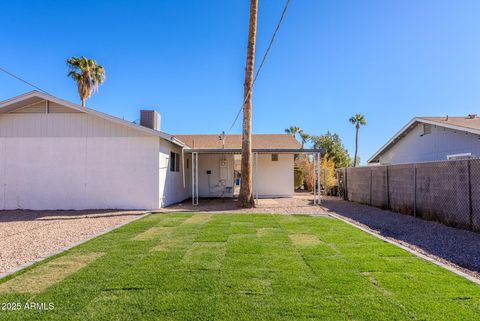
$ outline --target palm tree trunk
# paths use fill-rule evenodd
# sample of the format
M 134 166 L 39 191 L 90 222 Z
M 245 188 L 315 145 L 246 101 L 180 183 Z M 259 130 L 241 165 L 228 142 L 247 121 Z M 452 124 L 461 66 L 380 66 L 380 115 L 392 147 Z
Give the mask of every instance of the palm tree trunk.
M 251 144 L 252 110 L 252 90 L 254 70 L 255 46 L 256 40 L 257 20 L 258 0 L 250 0 L 250 9 L 249 28 L 247 54 L 246 63 L 244 87 L 243 123 L 242 132 L 242 147 L 241 170 L 241 183 L 239 197 L 239 205 L 245 208 L 254 206 L 253 190 L 252 183 L 252 148 Z
M 86 103 L 85 98 L 81 98 L 81 101 L 82 107 L 85 107 Z
M 358 145 L 358 136 L 359 128 L 357 124 L 356 128 L 356 132 L 355 147 L 354 165 L 354 167 L 357 167 L 357 161 Z

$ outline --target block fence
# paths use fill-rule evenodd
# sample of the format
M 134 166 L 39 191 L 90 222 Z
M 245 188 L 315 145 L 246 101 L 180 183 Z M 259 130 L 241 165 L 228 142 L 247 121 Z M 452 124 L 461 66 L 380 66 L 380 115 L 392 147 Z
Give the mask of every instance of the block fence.
M 476 231 L 480 231 L 480 159 L 445 161 L 409 164 L 338 169 L 336 173 L 339 185 L 340 197 L 350 201 L 366 204 L 425 219 L 437 221 L 447 225 Z

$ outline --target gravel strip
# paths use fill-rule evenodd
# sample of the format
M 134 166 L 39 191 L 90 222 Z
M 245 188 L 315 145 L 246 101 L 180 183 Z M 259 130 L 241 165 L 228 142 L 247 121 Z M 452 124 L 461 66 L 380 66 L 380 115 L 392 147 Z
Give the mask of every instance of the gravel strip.
M 423 220 L 414 217 L 360 204 L 345 201 L 330 197 L 325 197 L 322 204 L 325 209 L 363 226 L 382 236 L 396 241 L 403 245 L 446 264 L 457 268 L 466 273 L 480 279 L 480 233 L 449 227 L 437 222 Z
M 157 212 L 187 212 L 191 211 L 196 212 L 233 213 L 259 213 L 282 214 L 297 214 L 320 215 L 328 215 L 327 211 L 323 208 L 319 206 L 313 206 L 313 195 L 309 193 L 296 193 L 294 197 L 290 198 L 259 199 L 255 208 L 246 209 L 238 207 L 238 202 L 232 198 L 212 199 L 199 199 L 199 206 L 193 206 L 190 200 L 162 209 Z
M 0 211 L 0 275 L 27 263 L 52 254 L 59 250 L 92 237 L 112 228 L 140 217 L 145 212 L 139 211 L 100 211 Z

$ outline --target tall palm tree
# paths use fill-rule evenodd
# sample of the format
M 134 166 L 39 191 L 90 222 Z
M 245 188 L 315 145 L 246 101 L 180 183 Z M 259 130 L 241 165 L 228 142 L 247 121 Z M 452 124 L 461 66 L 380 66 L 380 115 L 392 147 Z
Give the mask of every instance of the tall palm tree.
M 241 183 L 239 195 L 239 205 L 245 208 L 250 207 L 254 207 L 254 203 L 252 181 L 252 148 L 251 144 L 252 110 L 252 93 L 254 70 L 255 47 L 256 43 L 257 22 L 258 0 L 250 0 L 248 41 L 246 62 L 244 88 L 243 119 L 242 136 Z
M 358 136 L 359 130 L 362 125 L 366 125 L 366 121 L 365 116 L 360 114 L 355 114 L 357 115 L 353 116 L 348 120 L 354 125 L 355 125 L 356 130 L 355 147 L 354 166 L 355 167 L 357 166 L 357 162 L 358 158 L 357 159 L 358 149 Z
M 285 129 L 285 133 L 292 135 L 295 139 L 296 137 L 296 135 L 301 132 L 301 129 L 299 127 L 295 126 L 290 126 L 290 127 Z
M 311 138 L 312 137 L 308 134 L 307 134 L 302 130 L 300 130 L 299 133 L 299 135 L 301 139 L 302 145 L 302 150 L 304 147 L 305 143 L 309 141 Z
M 88 99 L 94 91 L 98 91 L 99 85 L 103 83 L 106 77 L 104 68 L 98 64 L 95 60 L 86 58 L 83 56 L 79 57 L 71 57 L 66 61 L 69 68 L 68 76 L 75 80 L 77 84 L 78 92 L 80 98 L 82 103 L 82 107 L 86 107 L 85 106 L 86 99 Z

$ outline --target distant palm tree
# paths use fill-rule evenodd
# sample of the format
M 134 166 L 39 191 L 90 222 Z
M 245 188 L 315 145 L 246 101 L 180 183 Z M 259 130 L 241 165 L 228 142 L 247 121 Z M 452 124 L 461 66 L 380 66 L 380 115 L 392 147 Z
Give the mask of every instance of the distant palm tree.
M 366 125 L 366 121 L 365 116 L 360 114 L 355 114 L 357 115 L 353 116 L 348 120 L 354 125 L 355 125 L 356 130 L 355 147 L 355 153 L 353 166 L 356 167 L 358 158 L 357 159 L 358 149 L 358 133 L 361 125 Z
M 86 58 L 82 56 L 83 57 L 72 57 L 66 61 L 69 68 L 68 76 L 75 80 L 77 84 L 78 92 L 80 98 L 82 103 L 82 107 L 85 107 L 85 101 L 90 97 L 93 92 L 98 90 L 99 85 L 103 83 L 105 79 L 105 71 L 103 67 L 97 64 L 95 60 Z
M 299 127 L 295 126 L 290 126 L 289 128 L 285 129 L 285 133 L 292 135 L 295 139 L 297 137 L 295 136 L 301 132 L 301 129 Z
M 305 143 L 309 141 L 311 138 L 312 137 L 301 130 L 299 132 L 300 139 L 301 137 L 302 145 L 302 150 L 304 147 Z

